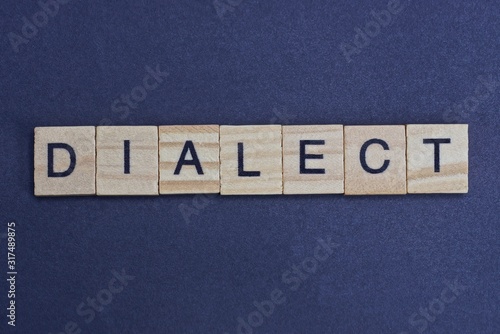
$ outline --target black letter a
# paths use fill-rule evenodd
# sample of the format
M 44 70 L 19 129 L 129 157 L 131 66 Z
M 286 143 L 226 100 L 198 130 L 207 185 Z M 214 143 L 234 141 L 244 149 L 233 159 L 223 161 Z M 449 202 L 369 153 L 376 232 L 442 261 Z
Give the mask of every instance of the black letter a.
M 182 167 L 184 165 L 194 165 L 196 168 L 198 175 L 204 175 L 203 170 L 192 141 L 186 141 L 186 142 L 181 153 L 178 163 L 174 172 L 174 175 L 179 175 Z M 188 151 L 190 151 L 192 158 L 192 160 L 186 160 L 186 156 Z

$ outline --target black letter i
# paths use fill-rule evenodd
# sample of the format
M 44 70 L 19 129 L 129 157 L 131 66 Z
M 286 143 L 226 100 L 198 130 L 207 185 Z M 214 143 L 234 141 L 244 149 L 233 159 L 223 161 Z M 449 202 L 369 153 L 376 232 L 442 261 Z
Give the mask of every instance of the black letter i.
M 130 174 L 130 140 L 124 140 L 124 174 Z

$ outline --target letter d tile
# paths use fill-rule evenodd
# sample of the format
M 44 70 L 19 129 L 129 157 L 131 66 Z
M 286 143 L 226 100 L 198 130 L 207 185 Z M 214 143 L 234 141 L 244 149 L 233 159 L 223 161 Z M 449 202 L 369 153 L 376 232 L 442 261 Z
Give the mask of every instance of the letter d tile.
M 35 128 L 34 158 L 34 179 L 35 187 L 34 192 L 36 196 L 56 196 L 79 195 L 95 195 L 96 191 L 95 186 L 95 127 L 91 126 L 84 126 L 82 127 L 39 127 Z

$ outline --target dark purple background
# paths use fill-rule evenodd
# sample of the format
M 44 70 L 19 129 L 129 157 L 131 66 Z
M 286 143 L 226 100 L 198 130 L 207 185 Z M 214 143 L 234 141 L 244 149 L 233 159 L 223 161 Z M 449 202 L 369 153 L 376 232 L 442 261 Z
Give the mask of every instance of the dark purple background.
M 16 53 L 8 40 L 10 32 L 22 35 L 23 15 L 30 19 L 40 8 L 35 1 L 4 0 L 0 10 L 0 66 L 1 154 L 0 235 L 4 234 L 9 220 L 17 223 L 17 327 L 6 327 L 6 238 L 0 238 L 0 333 L 60 333 L 68 321 L 75 321 L 84 333 L 237 333 L 237 317 L 247 318 L 255 309 L 253 302 L 269 299 L 273 289 L 281 289 L 286 299 L 253 333 L 415 333 L 426 324 L 425 333 L 500 333 L 499 155 L 500 59 L 500 6 L 498 1 L 472 1 L 406 2 L 401 11 L 348 62 L 340 49 L 341 42 L 354 45 L 355 28 L 364 26 L 374 19 L 370 12 L 388 9 L 385 1 L 282 1 L 232 0 L 231 11 L 217 14 L 212 1 L 69 1 Z M 470 135 L 469 193 L 465 195 L 425 195 L 357 197 L 329 196 L 214 197 L 207 199 L 199 196 L 43 198 L 33 197 L 33 130 L 34 126 L 208 124 L 391 124 L 468 122 Z M 108 286 L 113 271 L 123 269 L 135 278 L 88 324 L 74 311 L 79 304 Z M 294 292 L 282 280 L 283 274 L 312 255 L 320 237 L 340 244 Z M 111 108 L 115 100 L 142 84 L 146 66 L 159 67 L 170 75 L 140 103 L 126 112 L 123 103 Z M 441 295 L 447 281 L 456 279 L 468 288 L 431 321 L 418 314 L 419 326 L 411 326 L 409 318 Z M 195 212 L 187 222 L 180 211 L 190 207 Z

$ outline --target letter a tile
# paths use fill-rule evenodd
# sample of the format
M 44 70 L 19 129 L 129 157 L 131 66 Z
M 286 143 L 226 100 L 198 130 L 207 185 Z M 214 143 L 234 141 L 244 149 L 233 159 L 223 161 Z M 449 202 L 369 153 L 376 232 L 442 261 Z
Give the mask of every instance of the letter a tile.
M 219 182 L 219 125 L 199 125 L 195 126 L 159 126 L 160 190 L 160 194 L 185 194 L 208 193 L 219 193 L 220 189 Z

